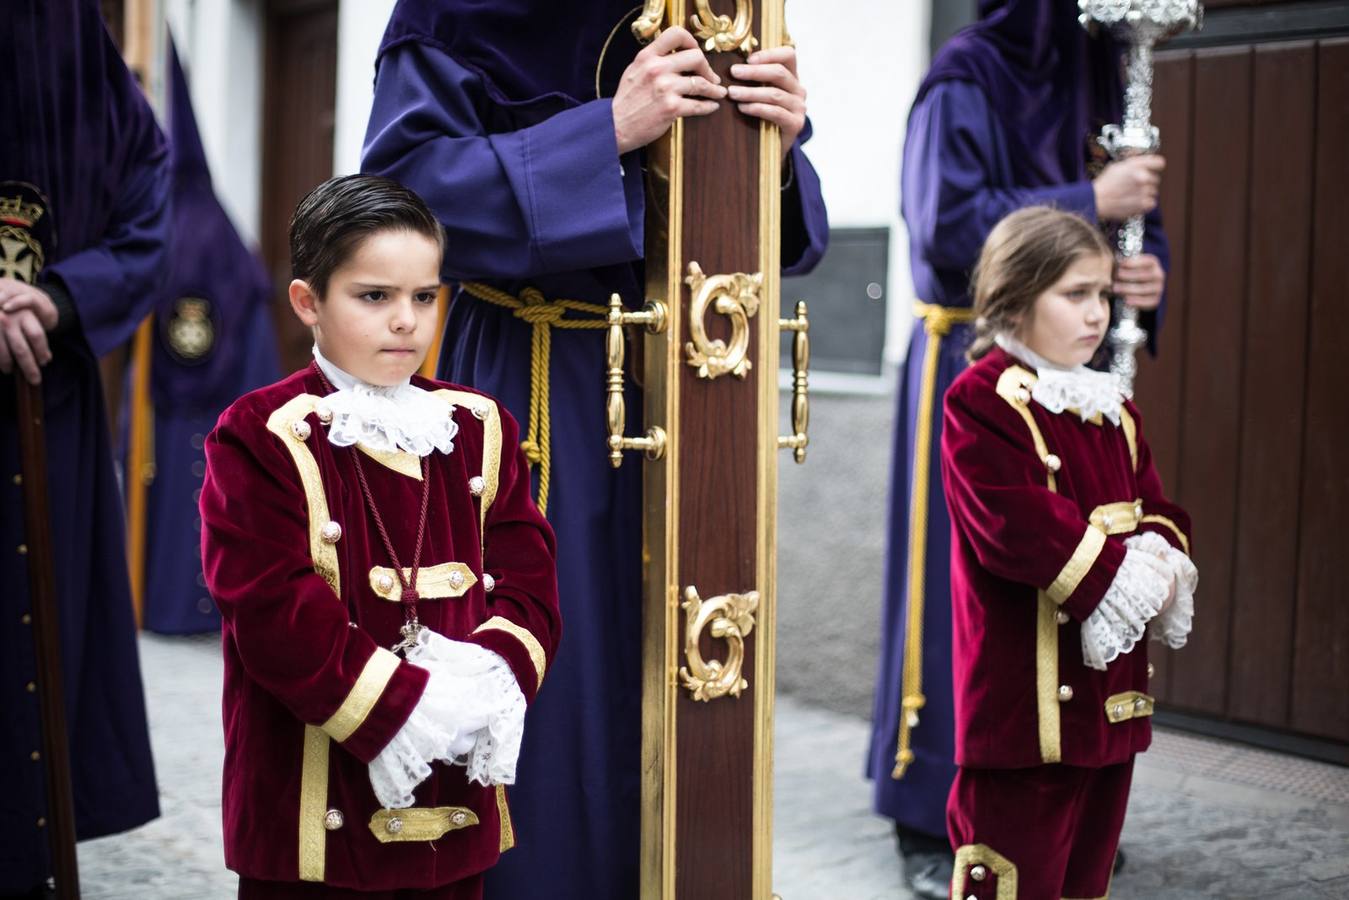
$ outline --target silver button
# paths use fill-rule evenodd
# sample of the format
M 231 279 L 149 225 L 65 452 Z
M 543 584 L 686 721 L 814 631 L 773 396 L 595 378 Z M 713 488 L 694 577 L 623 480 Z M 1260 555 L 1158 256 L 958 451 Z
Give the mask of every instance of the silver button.
M 883 296 L 883 288 L 881 284 L 875 281 L 867 283 L 865 290 L 866 295 L 871 301 L 880 300 Z
M 1109 530 L 1113 524 L 1113 516 L 1108 513 L 1103 514 L 1101 519 L 1103 528 Z
M 495 579 L 491 574 L 484 572 L 481 579 L 485 592 L 492 592 L 495 587 Z
M 467 815 L 462 811 L 455 811 L 450 818 L 452 824 L 457 827 L 462 827 L 467 821 Z
M 324 542 L 330 544 L 334 544 L 342 537 L 342 528 L 338 522 L 330 520 L 321 527 L 321 537 Z
M 987 870 L 985 866 L 981 865 L 974 865 L 970 871 L 970 877 L 975 881 L 980 882 L 984 881 L 987 876 Z
M 458 589 L 463 585 L 464 579 L 462 573 L 456 570 L 451 572 L 448 577 L 448 581 L 452 588 Z
M 1043 461 L 1047 469 L 1052 472 L 1058 472 L 1061 468 L 1061 460 L 1056 454 L 1050 453 L 1045 456 Z
M 1149 679 L 1153 678 L 1155 674 L 1155 667 L 1152 663 L 1148 663 L 1147 668 L 1147 675 Z
M 1136 517 L 1141 519 L 1143 512 L 1143 505 L 1141 501 L 1137 501 L 1135 505 L 1134 509 Z
M 469 488 L 471 493 L 475 496 L 481 496 L 486 488 L 485 479 L 481 476 L 473 476 L 469 481 Z
M 403 823 L 401 819 L 397 817 L 391 817 L 386 824 L 386 829 L 388 833 L 396 835 L 402 831 Z
M 1147 705 L 1147 701 L 1144 698 L 1140 697 L 1135 699 L 1133 704 L 1135 712 L 1141 712 L 1145 710 Z
M 489 407 L 484 403 L 477 403 L 472 408 L 472 413 L 478 420 L 485 420 L 489 413 Z
M 1112 709 L 1113 716 L 1117 719 L 1122 719 L 1124 714 L 1124 706 L 1121 704 L 1115 704 Z
M 1071 686 L 1065 685 L 1061 685 L 1058 690 L 1058 700 L 1061 702 L 1067 702 L 1073 700 L 1074 692 Z
M 329 809 L 324 816 L 324 826 L 326 830 L 333 831 L 340 829 L 344 824 L 344 816 L 338 809 Z
M 291 432 L 296 439 L 303 442 L 307 440 L 311 433 L 311 428 L 307 422 L 303 420 L 297 420 L 291 423 Z
M 392 575 L 385 574 L 378 577 L 378 587 L 381 592 L 387 592 L 392 590 L 394 586 L 394 579 Z
M 1026 387 L 1018 387 L 1014 393 L 1014 399 L 1019 403 L 1024 405 L 1029 403 L 1031 398 L 1031 393 Z
M 1070 615 L 1060 609 L 1056 613 L 1056 622 L 1060 625 L 1067 624 L 1070 620 Z
M 315 407 L 315 412 L 318 419 L 322 424 L 327 425 L 331 423 L 333 416 L 331 408 L 325 404 L 320 404 Z

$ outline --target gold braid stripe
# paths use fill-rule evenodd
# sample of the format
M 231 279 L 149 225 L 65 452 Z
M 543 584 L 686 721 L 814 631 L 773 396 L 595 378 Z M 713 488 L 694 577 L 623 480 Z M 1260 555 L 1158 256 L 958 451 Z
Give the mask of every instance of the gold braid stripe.
M 537 465 L 539 470 L 539 485 L 537 503 L 540 512 L 546 514 L 551 465 L 549 397 L 549 385 L 551 334 L 552 328 L 597 330 L 607 327 L 607 307 L 572 300 L 548 300 L 535 288 L 524 288 L 518 297 L 488 285 L 477 282 L 464 282 L 460 285 L 466 293 L 480 300 L 512 310 L 514 315 L 532 325 L 530 410 L 527 435 L 520 445 L 531 465 Z M 568 310 L 597 317 L 592 319 L 565 319 Z
M 910 732 L 918 723 L 918 711 L 926 704 L 922 689 L 922 634 L 924 607 L 925 563 L 932 427 L 939 356 L 942 340 L 955 325 L 972 323 L 976 316 L 971 308 L 945 307 L 917 301 L 914 305 L 914 314 L 922 321 L 927 335 L 914 442 L 914 473 L 909 512 L 909 524 L 907 614 L 902 681 L 902 701 L 897 742 L 896 762 L 891 778 L 900 779 L 914 758 L 910 745 Z

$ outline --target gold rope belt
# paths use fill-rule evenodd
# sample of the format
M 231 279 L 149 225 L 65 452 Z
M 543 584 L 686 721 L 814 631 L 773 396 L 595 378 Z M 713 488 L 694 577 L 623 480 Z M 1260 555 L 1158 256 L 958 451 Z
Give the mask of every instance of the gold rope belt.
M 919 723 L 918 711 L 925 705 L 926 699 L 922 692 L 922 632 L 924 607 L 925 563 L 932 427 L 940 346 L 943 339 L 955 325 L 972 323 L 976 318 L 973 309 L 966 307 L 947 307 L 916 301 L 913 312 L 922 322 L 927 335 L 919 397 L 914 445 L 913 485 L 910 498 L 907 568 L 908 578 L 908 600 L 902 681 L 902 705 L 898 730 L 896 761 L 891 778 L 900 779 L 914 758 L 910 745 L 910 733 Z
M 607 308 L 599 305 L 564 299 L 548 301 L 536 288 L 523 288 L 519 297 L 485 284 L 476 282 L 464 282 L 460 285 L 464 291 L 477 299 L 512 310 L 514 316 L 532 325 L 530 403 L 528 429 L 521 447 L 531 465 L 539 469 L 539 487 L 536 501 L 540 512 L 546 514 L 551 470 L 549 388 L 551 333 L 553 328 L 572 329 L 601 329 L 607 326 Z M 599 318 L 564 318 L 569 311 L 588 314 Z

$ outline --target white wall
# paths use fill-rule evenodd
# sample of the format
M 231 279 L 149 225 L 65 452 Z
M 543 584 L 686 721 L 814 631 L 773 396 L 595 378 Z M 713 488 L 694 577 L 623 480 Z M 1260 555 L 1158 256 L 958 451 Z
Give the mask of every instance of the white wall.
M 167 0 L 166 12 L 190 85 L 194 110 L 217 195 L 244 240 L 256 245 L 260 229 L 263 32 L 262 0 Z
M 787 26 L 799 50 L 799 73 L 808 93 L 807 106 L 815 131 L 806 149 L 820 176 L 832 227 L 890 226 L 891 232 L 886 359 L 891 365 L 902 360 L 910 326 L 913 291 L 908 268 L 907 236 L 899 215 L 899 166 L 907 111 L 928 62 L 927 44 L 929 0 L 847 0 L 847 17 L 841 15 L 840 3 L 823 0 L 791 0 L 786 5 Z
M 334 175 L 340 175 L 358 172 L 361 149 L 373 98 L 374 59 L 396 0 L 341 0 L 339 8 L 338 55 L 334 151 Z

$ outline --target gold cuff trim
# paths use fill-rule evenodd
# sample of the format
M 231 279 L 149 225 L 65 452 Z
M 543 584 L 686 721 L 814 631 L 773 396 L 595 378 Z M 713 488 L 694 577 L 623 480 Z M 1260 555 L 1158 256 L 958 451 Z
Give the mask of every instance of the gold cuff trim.
M 977 865 L 990 870 L 997 880 L 995 900 L 1017 900 L 1017 868 L 1012 862 L 985 844 L 962 845 L 956 850 L 952 882 L 952 897 L 964 897 L 968 870 Z
M 463 596 L 478 580 L 466 563 L 452 562 L 419 568 L 418 572 L 417 591 L 420 600 L 452 598 Z M 376 565 L 369 570 L 369 581 L 372 591 L 379 597 L 390 602 L 400 602 L 402 586 L 393 568 Z M 411 568 L 404 567 L 403 572 L 406 579 L 411 579 Z
M 399 665 L 399 657 L 383 647 L 376 649 L 363 668 L 355 684 L 337 711 L 320 727 L 337 742 L 344 742 L 362 725 Z
M 267 421 L 267 429 L 276 435 L 291 455 L 299 474 L 307 503 L 310 552 L 314 569 L 340 598 L 340 577 L 336 547 L 322 539 L 322 527 L 331 519 L 319 468 L 307 444 L 299 438 L 297 431 L 307 434 L 310 427 L 305 420 L 320 398 L 309 394 L 301 394 L 271 413 Z
M 1181 544 L 1183 551 L 1189 556 L 1190 550 L 1189 539 L 1173 521 L 1167 517 L 1155 514 L 1148 514 L 1141 517 L 1140 524 L 1147 523 L 1159 524 L 1164 526 L 1174 533 Z
M 1117 502 L 1096 507 L 1088 517 L 1090 524 L 1106 535 L 1128 534 L 1136 531 L 1141 520 L 1143 504 L 1141 500 Z
M 382 809 L 373 814 L 368 824 L 373 835 L 380 843 L 434 841 L 452 831 L 478 825 L 478 816 L 468 807 L 447 806 L 430 808 Z
M 388 468 L 402 475 L 421 481 L 421 459 L 413 453 L 401 450 L 383 450 L 371 448 L 357 442 L 356 448 L 375 461 Z
M 1047 595 L 1057 604 L 1062 604 L 1071 596 L 1093 565 L 1104 547 L 1106 539 L 1103 532 L 1093 527 L 1087 527 L 1079 544 L 1066 564 L 1046 591 Z
M 1136 718 L 1151 716 L 1154 711 L 1154 698 L 1141 692 L 1135 691 L 1129 691 L 1113 695 L 1107 698 L 1104 706 L 1107 719 L 1112 724 L 1116 724 Z
M 542 683 L 545 674 L 547 661 L 545 652 L 538 640 L 531 632 L 514 622 L 499 616 L 494 616 L 475 629 L 474 633 L 492 630 L 498 630 L 506 632 L 523 644 L 526 648 L 536 671 L 537 679 L 536 690 Z
M 298 865 L 298 874 L 301 881 L 322 882 L 325 876 L 326 836 L 324 821 L 327 809 L 329 752 L 331 746 L 329 736 L 317 726 L 305 725 L 300 791 Z
M 1121 427 L 1124 433 L 1129 450 L 1133 469 L 1136 473 L 1138 465 L 1137 430 L 1136 422 L 1126 408 L 1121 406 L 1120 410 L 1121 422 Z
M 500 825 L 499 852 L 504 852 L 512 848 L 515 844 L 513 825 L 509 810 L 505 785 L 497 783 L 495 790 Z
M 1061 738 L 1061 705 L 1058 698 L 1059 627 L 1057 619 L 1058 605 L 1043 592 L 1037 592 L 1036 648 L 1036 689 L 1038 733 L 1042 763 L 1057 763 L 1062 761 Z

